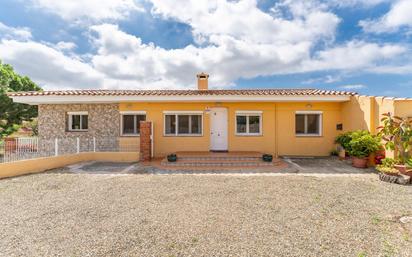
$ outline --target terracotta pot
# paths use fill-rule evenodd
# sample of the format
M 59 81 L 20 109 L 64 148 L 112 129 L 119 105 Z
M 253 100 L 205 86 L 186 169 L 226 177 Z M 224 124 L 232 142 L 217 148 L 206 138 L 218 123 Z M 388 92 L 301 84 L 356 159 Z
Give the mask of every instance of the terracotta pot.
M 370 167 L 374 167 L 376 165 L 375 160 L 375 155 L 376 157 L 375 153 L 371 153 L 369 157 L 366 158 L 368 159 L 367 166 Z
M 402 174 L 404 175 L 411 176 L 412 178 L 412 169 L 408 169 L 406 165 L 400 165 L 398 164 L 393 166 Z
M 365 158 L 352 157 L 352 166 L 358 168 L 367 168 L 368 159 L 367 157 Z

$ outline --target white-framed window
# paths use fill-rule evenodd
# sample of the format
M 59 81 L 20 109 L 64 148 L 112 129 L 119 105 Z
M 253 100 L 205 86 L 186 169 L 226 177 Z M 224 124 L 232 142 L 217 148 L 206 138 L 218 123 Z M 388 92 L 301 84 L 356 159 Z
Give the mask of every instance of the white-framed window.
M 236 118 L 235 122 L 236 126 L 235 129 L 235 133 L 236 135 L 240 135 L 253 136 L 262 135 L 262 111 L 236 111 Z
M 81 111 L 79 112 L 68 112 L 68 131 L 87 131 L 88 129 L 88 112 L 86 111 Z
M 203 136 L 203 111 L 164 111 L 164 136 Z
M 140 121 L 145 121 L 146 119 L 146 112 L 144 111 L 122 111 L 124 112 L 120 112 L 121 116 L 121 135 L 124 136 L 139 136 L 140 134 Z
M 298 136 L 321 136 L 322 134 L 322 119 L 323 113 L 320 111 L 297 111 L 295 114 L 295 134 Z

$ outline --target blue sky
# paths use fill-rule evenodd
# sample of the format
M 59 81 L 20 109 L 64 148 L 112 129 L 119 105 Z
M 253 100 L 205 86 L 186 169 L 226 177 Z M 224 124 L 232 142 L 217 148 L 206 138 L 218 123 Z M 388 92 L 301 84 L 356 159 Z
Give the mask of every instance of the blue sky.
M 355 91 L 364 94 L 405 97 L 412 97 L 412 0 L 281 0 L 277 1 L 261 0 L 228 1 L 118 0 L 60 1 L 46 0 L 1 0 L 0 17 L 0 58 L 3 62 L 12 64 L 19 73 L 30 76 L 33 80 L 46 89 L 87 89 L 91 88 L 136 89 L 175 88 L 180 89 L 195 88 L 195 74 L 202 71 L 210 73 L 210 86 L 214 88 L 318 88 Z

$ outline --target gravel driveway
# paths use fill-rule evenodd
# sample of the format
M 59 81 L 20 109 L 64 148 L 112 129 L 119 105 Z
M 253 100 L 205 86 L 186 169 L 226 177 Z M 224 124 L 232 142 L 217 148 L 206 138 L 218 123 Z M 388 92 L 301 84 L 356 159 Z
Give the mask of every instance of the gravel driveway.
M 275 176 L 159 175 L 135 174 L 77 174 L 53 172 L 0 180 L 0 255 L 7 256 L 185 256 L 360 256 L 412 256 L 412 223 L 402 224 L 398 219 L 403 216 L 412 216 L 412 186 L 402 186 L 380 182 L 375 174 L 353 177 L 317 177 L 293 175 Z

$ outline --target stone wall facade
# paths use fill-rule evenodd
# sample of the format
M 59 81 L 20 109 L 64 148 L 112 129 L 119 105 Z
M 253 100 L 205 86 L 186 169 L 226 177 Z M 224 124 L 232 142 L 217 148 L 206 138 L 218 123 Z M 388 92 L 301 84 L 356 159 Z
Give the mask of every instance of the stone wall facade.
M 50 146 L 57 137 L 59 141 L 59 152 L 64 153 L 72 153 L 76 150 L 77 138 L 79 138 L 80 144 L 80 151 L 85 151 L 93 149 L 93 137 L 96 137 L 96 151 L 105 151 L 116 150 L 112 148 L 118 147 L 118 138 L 120 134 L 120 116 L 118 104 L 55 104 L 51 105 L 39 105 L 38 125 L 39 127 L 39 138 L 43 143 L 44 147 L 55 148 Z M 88 131 L 68 131 L 68 112 L 75 112 L 78 111 L 88 111 Z

